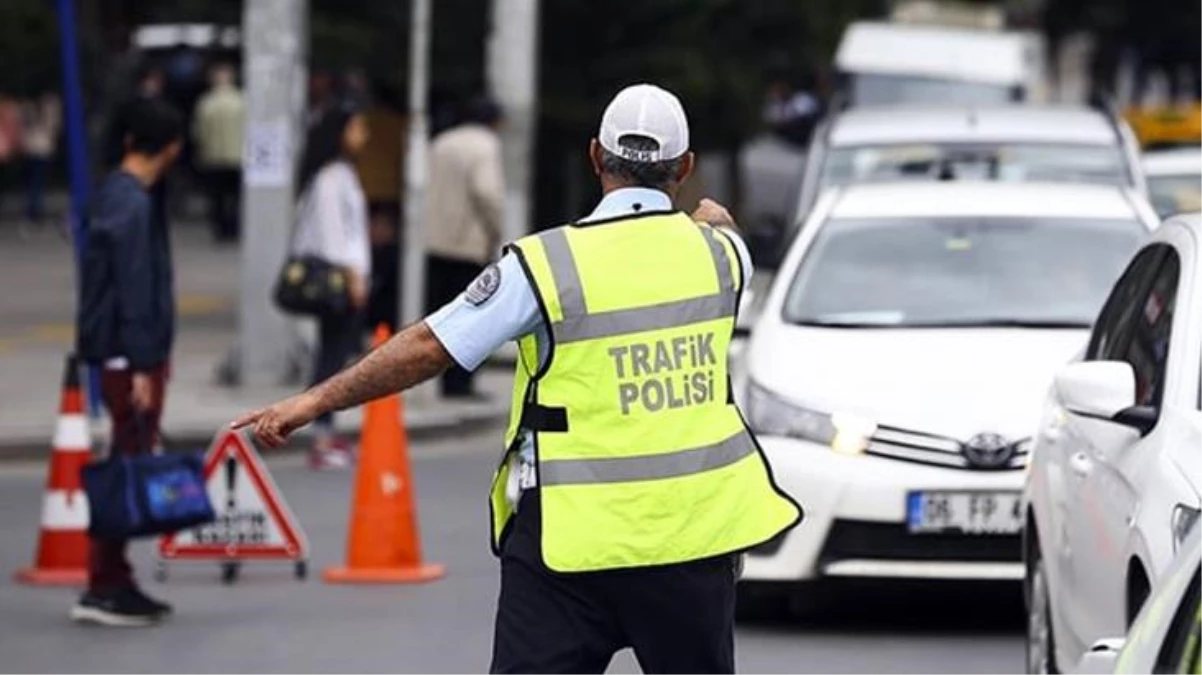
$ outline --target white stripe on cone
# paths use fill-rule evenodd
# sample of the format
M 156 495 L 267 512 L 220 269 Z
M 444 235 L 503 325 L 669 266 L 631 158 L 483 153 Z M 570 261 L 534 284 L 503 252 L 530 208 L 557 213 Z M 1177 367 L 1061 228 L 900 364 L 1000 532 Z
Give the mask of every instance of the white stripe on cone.
M 89 518 L 88 501 L 84 490 L 48 490 L 44 495 L 41 526 L 45 530 L 85 530 L 88 526 Z
M 58 451 L 90 451 L 90 432 L 87 419 L 83 414 L 64 414 L 59 416 L 53 440 L 53 448 Z

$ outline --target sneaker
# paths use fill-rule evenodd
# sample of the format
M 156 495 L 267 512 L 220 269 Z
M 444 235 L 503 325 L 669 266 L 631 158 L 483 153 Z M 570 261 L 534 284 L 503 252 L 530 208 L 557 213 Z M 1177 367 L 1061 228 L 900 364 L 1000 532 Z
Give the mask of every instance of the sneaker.
M 156 599 L 146 594 L 138 586 L 133 586 L 126 591 L 134 597 L 137 602 L 152 609 L 161 617 L 170 616 L 173 612 L 173 607 L 169 604 Z
M 353 465 L 351 454 L 347 450 L 330 447 L 321 449 L 315 448 L 310 450 L 308 460 L 310 468 L 316 470 L 341 470 L 349 468 Z
M 71 620 L 83 623 L 93 623 L 107 626 L 122 627 L 135 627 L 152 625 L 161 619 L 163 614 L 148 603 L 142 601 L 128 589 L 104 592 L 86 591 L 78 602 L 70 611 Z
M 345 454 L 347 458 L 352 464 L 356 462 L 359 451 L 358 445 L 346 439 L 338 438 L 333 441 L 333 450 Z

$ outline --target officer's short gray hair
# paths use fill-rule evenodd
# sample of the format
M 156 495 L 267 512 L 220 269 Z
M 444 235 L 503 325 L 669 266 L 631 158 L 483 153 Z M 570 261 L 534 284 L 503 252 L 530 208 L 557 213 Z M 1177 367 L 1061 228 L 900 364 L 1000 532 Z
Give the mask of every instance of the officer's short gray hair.
M 684 157 L 654 162 L 638 162 L 629 160 L 602 148 L 601 167 L 602 172 L 618 179 L 628 186 L 650 188 L 663 191 L 676 182 L 683 165 Z M 623 148 L 638 151 L 659 151 L 659 143 L 650 137 L 635 135 L 625 135 L 618 139 L 618 145 Z

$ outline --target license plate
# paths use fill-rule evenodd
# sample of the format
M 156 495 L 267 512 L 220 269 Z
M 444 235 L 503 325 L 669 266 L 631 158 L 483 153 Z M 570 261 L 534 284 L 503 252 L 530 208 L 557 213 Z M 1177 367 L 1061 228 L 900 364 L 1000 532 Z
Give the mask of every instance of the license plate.
M 1022 525 L 1021 493 L 1016 491 L 923 491 L 909 493 L 907 501 L 907 523 L 910 533 L 958 533 L 979 535 L 1002 534 L 1014 534 L 1020 532 Z

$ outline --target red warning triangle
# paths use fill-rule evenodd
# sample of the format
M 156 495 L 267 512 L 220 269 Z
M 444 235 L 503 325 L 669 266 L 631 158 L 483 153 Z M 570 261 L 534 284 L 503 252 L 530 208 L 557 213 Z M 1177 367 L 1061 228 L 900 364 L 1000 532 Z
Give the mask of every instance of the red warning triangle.
M 206 456 L 204 474 L 208 493 L 216 514 L 216 522 L 164 536 L 159 543 L 159 554 L 165 560 L 302 560 L 308 557 L 308 541 L 253 445 L 241 433 L 226 430 L 219 433 Z

